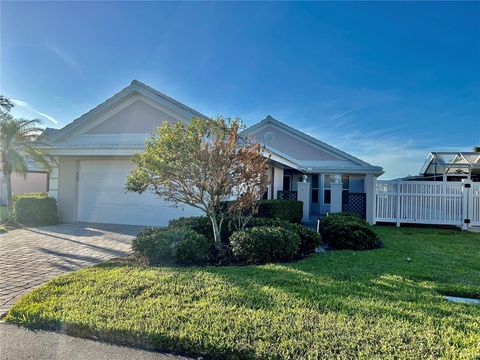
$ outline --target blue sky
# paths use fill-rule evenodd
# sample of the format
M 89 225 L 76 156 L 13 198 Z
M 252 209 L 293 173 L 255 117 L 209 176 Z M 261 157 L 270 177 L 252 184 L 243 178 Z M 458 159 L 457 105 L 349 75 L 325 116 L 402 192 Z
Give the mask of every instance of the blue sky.
M 417 173 L 429 150 L 467 150 L 480 143 L 480 3 L 343 3 L 189 3 L 117 2 L 47 3 L 1 2 L 1 37 L 0 92 L 16 101 L 15 115 L 30 118 L 40 117 L 48 127 L 61 127 L 106 99 L 136 78 L 207 115 L 240 116 L 248 126 L 269 115 L 385 169 L 385 179 Z

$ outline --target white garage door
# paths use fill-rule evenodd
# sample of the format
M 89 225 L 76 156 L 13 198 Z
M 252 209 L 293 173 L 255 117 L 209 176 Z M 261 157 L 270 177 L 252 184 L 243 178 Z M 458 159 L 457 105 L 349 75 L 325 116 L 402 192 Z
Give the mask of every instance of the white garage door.
M 166 202 L 153 194 L 148 192 L 141 194 L 128 192 L 124 190 L 126 179 L 134 164 L 127 160 L 90 160 L 88 161 L 80 161 L 77 221 L 82 222 L 90 222 L 120 224 L 165 226 L 169 220 L 183 216 L 202 215 L 198 209 L 186 206 L 172 207 L 171 203 Z

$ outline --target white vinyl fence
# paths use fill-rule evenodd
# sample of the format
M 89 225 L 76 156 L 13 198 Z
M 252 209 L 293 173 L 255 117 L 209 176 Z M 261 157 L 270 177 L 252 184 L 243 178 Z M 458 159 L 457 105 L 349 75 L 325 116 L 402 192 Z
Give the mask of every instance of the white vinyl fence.
M 469 212 L 471 215 L 471 221 L 472 225 L 480 226 L 480 183 L 472 183 L 471 190 L 470 189 L 471 197 L 471 207 L 470 205 L 471 210 Z
M 470 181 L 454 182 L 410 181 L 383 181 L 377 180 L 375 187 L 375 222 L 395 222 L 399 227 L 401 223 L 452 225 L 462 226 L 465 230 L 472 225 L 480 225 L 480 183 L 471 183 Z

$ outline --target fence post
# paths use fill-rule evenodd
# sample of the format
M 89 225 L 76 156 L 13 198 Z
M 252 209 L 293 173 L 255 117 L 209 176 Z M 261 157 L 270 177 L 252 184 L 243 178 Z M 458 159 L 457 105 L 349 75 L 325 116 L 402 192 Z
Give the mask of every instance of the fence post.
M 399 178 L 396 183 L 397 185 L 397 193 L 396 212 L 396 227 L 400 227 L 400 219 L 401 203 L 400 205 L 401 199 L 401 181 Z
M 468 230 L 471 225 L 471 217 L 473 213 L 473 206 L 471 186 L 471 180 L 462 179 L 462 230 Z
M 376 215 L 377 217 L 376 210 L 376 177 L 372 174 L 366 174 L 364 181 L 364 191 L 366 195 L 365 205 L 366 221 L 372 225 L 376 223 Z

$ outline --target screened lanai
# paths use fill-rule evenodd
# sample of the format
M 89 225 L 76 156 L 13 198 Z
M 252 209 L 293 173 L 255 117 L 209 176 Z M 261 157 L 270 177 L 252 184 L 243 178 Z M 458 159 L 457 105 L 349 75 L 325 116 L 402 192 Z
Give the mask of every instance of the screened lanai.
M 480 152 L 431 152 L 428 156 L 420 172 L 420 176 L 425 180 L 442 181 L 460 181 L 463 179 L 470 179 L 473 181 L 480 181 Z

